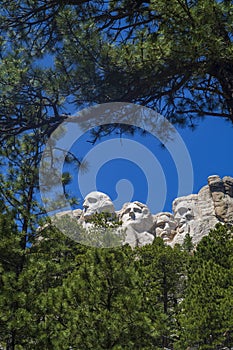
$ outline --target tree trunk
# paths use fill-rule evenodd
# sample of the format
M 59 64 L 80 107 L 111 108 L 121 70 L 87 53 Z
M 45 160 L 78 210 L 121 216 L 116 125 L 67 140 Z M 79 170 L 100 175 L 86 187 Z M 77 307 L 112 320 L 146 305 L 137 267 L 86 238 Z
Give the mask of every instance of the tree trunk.
M 11 332 L 11 333 L 8 339 L 7 338 L 6 350 L 15 350 L 15 332 Z

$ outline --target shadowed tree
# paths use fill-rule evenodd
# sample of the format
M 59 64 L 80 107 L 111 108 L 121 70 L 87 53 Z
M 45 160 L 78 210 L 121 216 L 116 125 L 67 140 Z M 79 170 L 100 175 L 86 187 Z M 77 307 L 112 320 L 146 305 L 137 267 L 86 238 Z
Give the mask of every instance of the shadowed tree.
M 185 298 L 181 304 L 181 311 L 179 317 L 181 324 L 181 338 L 177 345 L 176 349 L 182 349 L 186 346 L 196 346 L 200 349 L 214 349 L 232 346 L 233 342 L 232 334 L 233 330 L 232 307 L 233 288 L 232 285 L 233 261 L 232 228 L 218 224 L 215 230 L 211 230 L 209 236 L 203 238 L 190 260 Z
M 15 134 L 31 128 L 39 128 L 43 126 L 43 132 L 49 134 L 57 124 L 64 120 L 66 111 L 64 107 L 69 105 L 73 109 L 92 104 L 115 101 L 132 102 L 151 107 L 162 113 L 173 122 L 194 127 L 196 119 L 207 115 L 233 120 L 232 45 L 232 32 L 233 10 L 231 1 L 204 0 L 200 1 L 187 0 L 133 1 L 65 1 L 54 0 L 50 1 L 15 1 L 3 1 L 0 22 L 2 30 L 1 69 L 1 107 L 0 114 L 1 120 L 0 129 L 3 134 L 11 133 Z M 37 105 L 37 110 L 32 115 L 27 111 L 33 103 Z M 47 68 L 42 67 L 46 62 Z

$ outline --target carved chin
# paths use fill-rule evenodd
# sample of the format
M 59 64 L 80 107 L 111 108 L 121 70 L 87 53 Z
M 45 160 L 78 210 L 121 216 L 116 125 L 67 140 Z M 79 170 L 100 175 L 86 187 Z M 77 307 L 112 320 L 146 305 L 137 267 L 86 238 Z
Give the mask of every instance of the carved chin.
M 141 222 L 141 220 L 137 220 L 135 217 L 135 219 L 131 218 L 129 218 L 123 223 L 128 224 L 140 224 Z
M 164 240 L 170 240 L 169 236 L 167 232 L 163 232 L 158 236 L 160 237 Z
M 168 242 L 166 241 L 171 241 L 174 237 L 176 233 L 173 229 L 171 232 L 165 232 L 167 231 L 162 232 L 159 236 L 160 237 L 165 241 Z

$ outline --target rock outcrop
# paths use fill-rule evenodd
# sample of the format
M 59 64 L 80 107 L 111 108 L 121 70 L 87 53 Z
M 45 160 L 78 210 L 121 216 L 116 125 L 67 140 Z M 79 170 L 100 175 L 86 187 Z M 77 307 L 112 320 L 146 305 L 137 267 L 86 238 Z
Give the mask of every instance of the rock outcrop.
M 204 186 L 197 194 L 193 194 L 183 197 L 178 198 L 173 201 L 172 207 L 173 213 L 171 217 L 166 220 L 167 233 L 161 232 L 158 230 L 159 220 L 165 213 L 160 213 L 154 216 L 155 220 L 155 233 L 160 237 L 166 236 L 166 243 L 173 246 L 177 243 L 182 244 L 187 233 L 189 233 L 192 238 L 193 245 L 196 245 L 204 236 L 208 235 L 210 229 L 214 228 L 217 223 L 224 223 L 233 224 L 233 178 L 228 176 L 221 179 L 218 175 L 208 176 L 208 185 Z M 173 230 L 170 234 L 171 230 L 169 226 L 173 225 Z M 178 224 L 174 230 L 174 224 Z
M 218 175 L 208 176 L 208 184 L 202 188 L 197 194 L 191 194 L 187 196 L 176 198 L 172 204 L 172 213 L 168 212 L 163 212 L 152 215 L 149 209 L 146 205 L 139 202 L 125 203 L 120 211 L 115 211 L 114 205 L 110 198 L 106 194 L 99 192 L 92 192 L 85 197 L 83 206 L 83 210 L 78 209 L 73 211 L 72 214 L 83 227 L 90 227 L 91 217 L 96 213 L 108 212 L 119 219 L 122 223 L 122 227 L 125 231 L 125 237 L 124 244 L 128 243 L 131 247 L 142 246 L 146 244 L 151 244 L 156 236 L 162 238 L 169 245 L 173 247 L 176 244 L 182 244 L 186 235 L 189 234 L 192 238 L 193 245 L 196 245 L 204 236 L 208 235 L 210 229 L 214 228 L 217 223 L 224 223 L 233 224 L 233 178 L 229 176 L 225 176 L 222 180 Z M 63 216 L 63 213 L 58 214 Z

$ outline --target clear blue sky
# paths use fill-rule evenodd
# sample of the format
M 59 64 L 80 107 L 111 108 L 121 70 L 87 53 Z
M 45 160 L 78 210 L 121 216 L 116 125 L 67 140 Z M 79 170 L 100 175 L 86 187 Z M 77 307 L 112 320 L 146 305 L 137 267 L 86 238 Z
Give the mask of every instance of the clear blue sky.
M 197 193 L 201 187 L 207 184 L 207 177 L 211 175 L 217 174 L 221 177 L 228 175 L 233 177 L 233 157 L 232 153 L 233 145 L 233 126 L 228 122 L 219 118 L 209 117 L 200 122 L 197 128 L 193 131 L 187 128 L 176 128 L 185 143 L 190 155 L 193 168 L 194 180 L 192 193 Z M 123 202 L 128 201 L 137 200 L 145 203 L 147 201 L 148 189 L 147 177 L 145 173 L 146 170 L 140 168 L 140 162 L 128 159 L 119 159 L 114 156 L 112 160 L 103 161 L 104 155 L 102 151 L 97 149 L 100 144 L 104 147 L 108 147 L 108 144 L 102 144 L 109 139 L 105 138 L 93 146 L 88 141 L 90 135 L 84 134 L 73 146 L 71 150 L 80 157 L 85 157 L 92 149 L 97 160 L 101 151 L 101 161 L 98 166 L 98 160 L 95 166 L 96 177 L 93 181 L 97 184 L 95 189 L 107 193 L 114 202 L 119 194 L 123 198 Z M 165 203 L 161 207 L 161 203 L 150 208 L 153 213 L 157 212 L 157 207 L 162 211 L 171 211 L 172 200 L 177 197 L 178 185 L 178 177 L 176 167 L 170 154 L 167 149 L 162 148 L 160 143 L 155 137 L 149 136 L 143 137 L 138 135 L 130 139 L 138 144 L 137 145 L 142 145 L 152 152 L 163 173 L 164 179 L 166 183 Z M 73 168 L 73 181 L 69 189 L 72 194 L 79 198 L 81 204 L 77 207 L 82 207 L 83 199 L 78 181 L 78 171 Z M 157 168 L 154 173 L 153 183 L 155 187 L 155 198 L 155 202 L 161 202 L 162 181 Z M 88 177 L 93 171 L 89 163 L 89 170 L 81 176 L 89 187 Z M 123 179 L 123 183 L 118 188 L 121 193 L 117 193 L 116 184 Z M 126 144 L 127 140 L 122 139 L 119 143 Z M 135 146 L 135 154 L 141 155 Z M 116 209 L 119 210 L 120 202 L 119 200 Z M 151 162 L 151 169 L 153 173 L 153 165 Z M 183 193 L 183 195 L 187 195 L 191 193 Z M 113 135 L 110 139 L 115 139 Z M 147 152 L 144 157 L 148 157 Z

